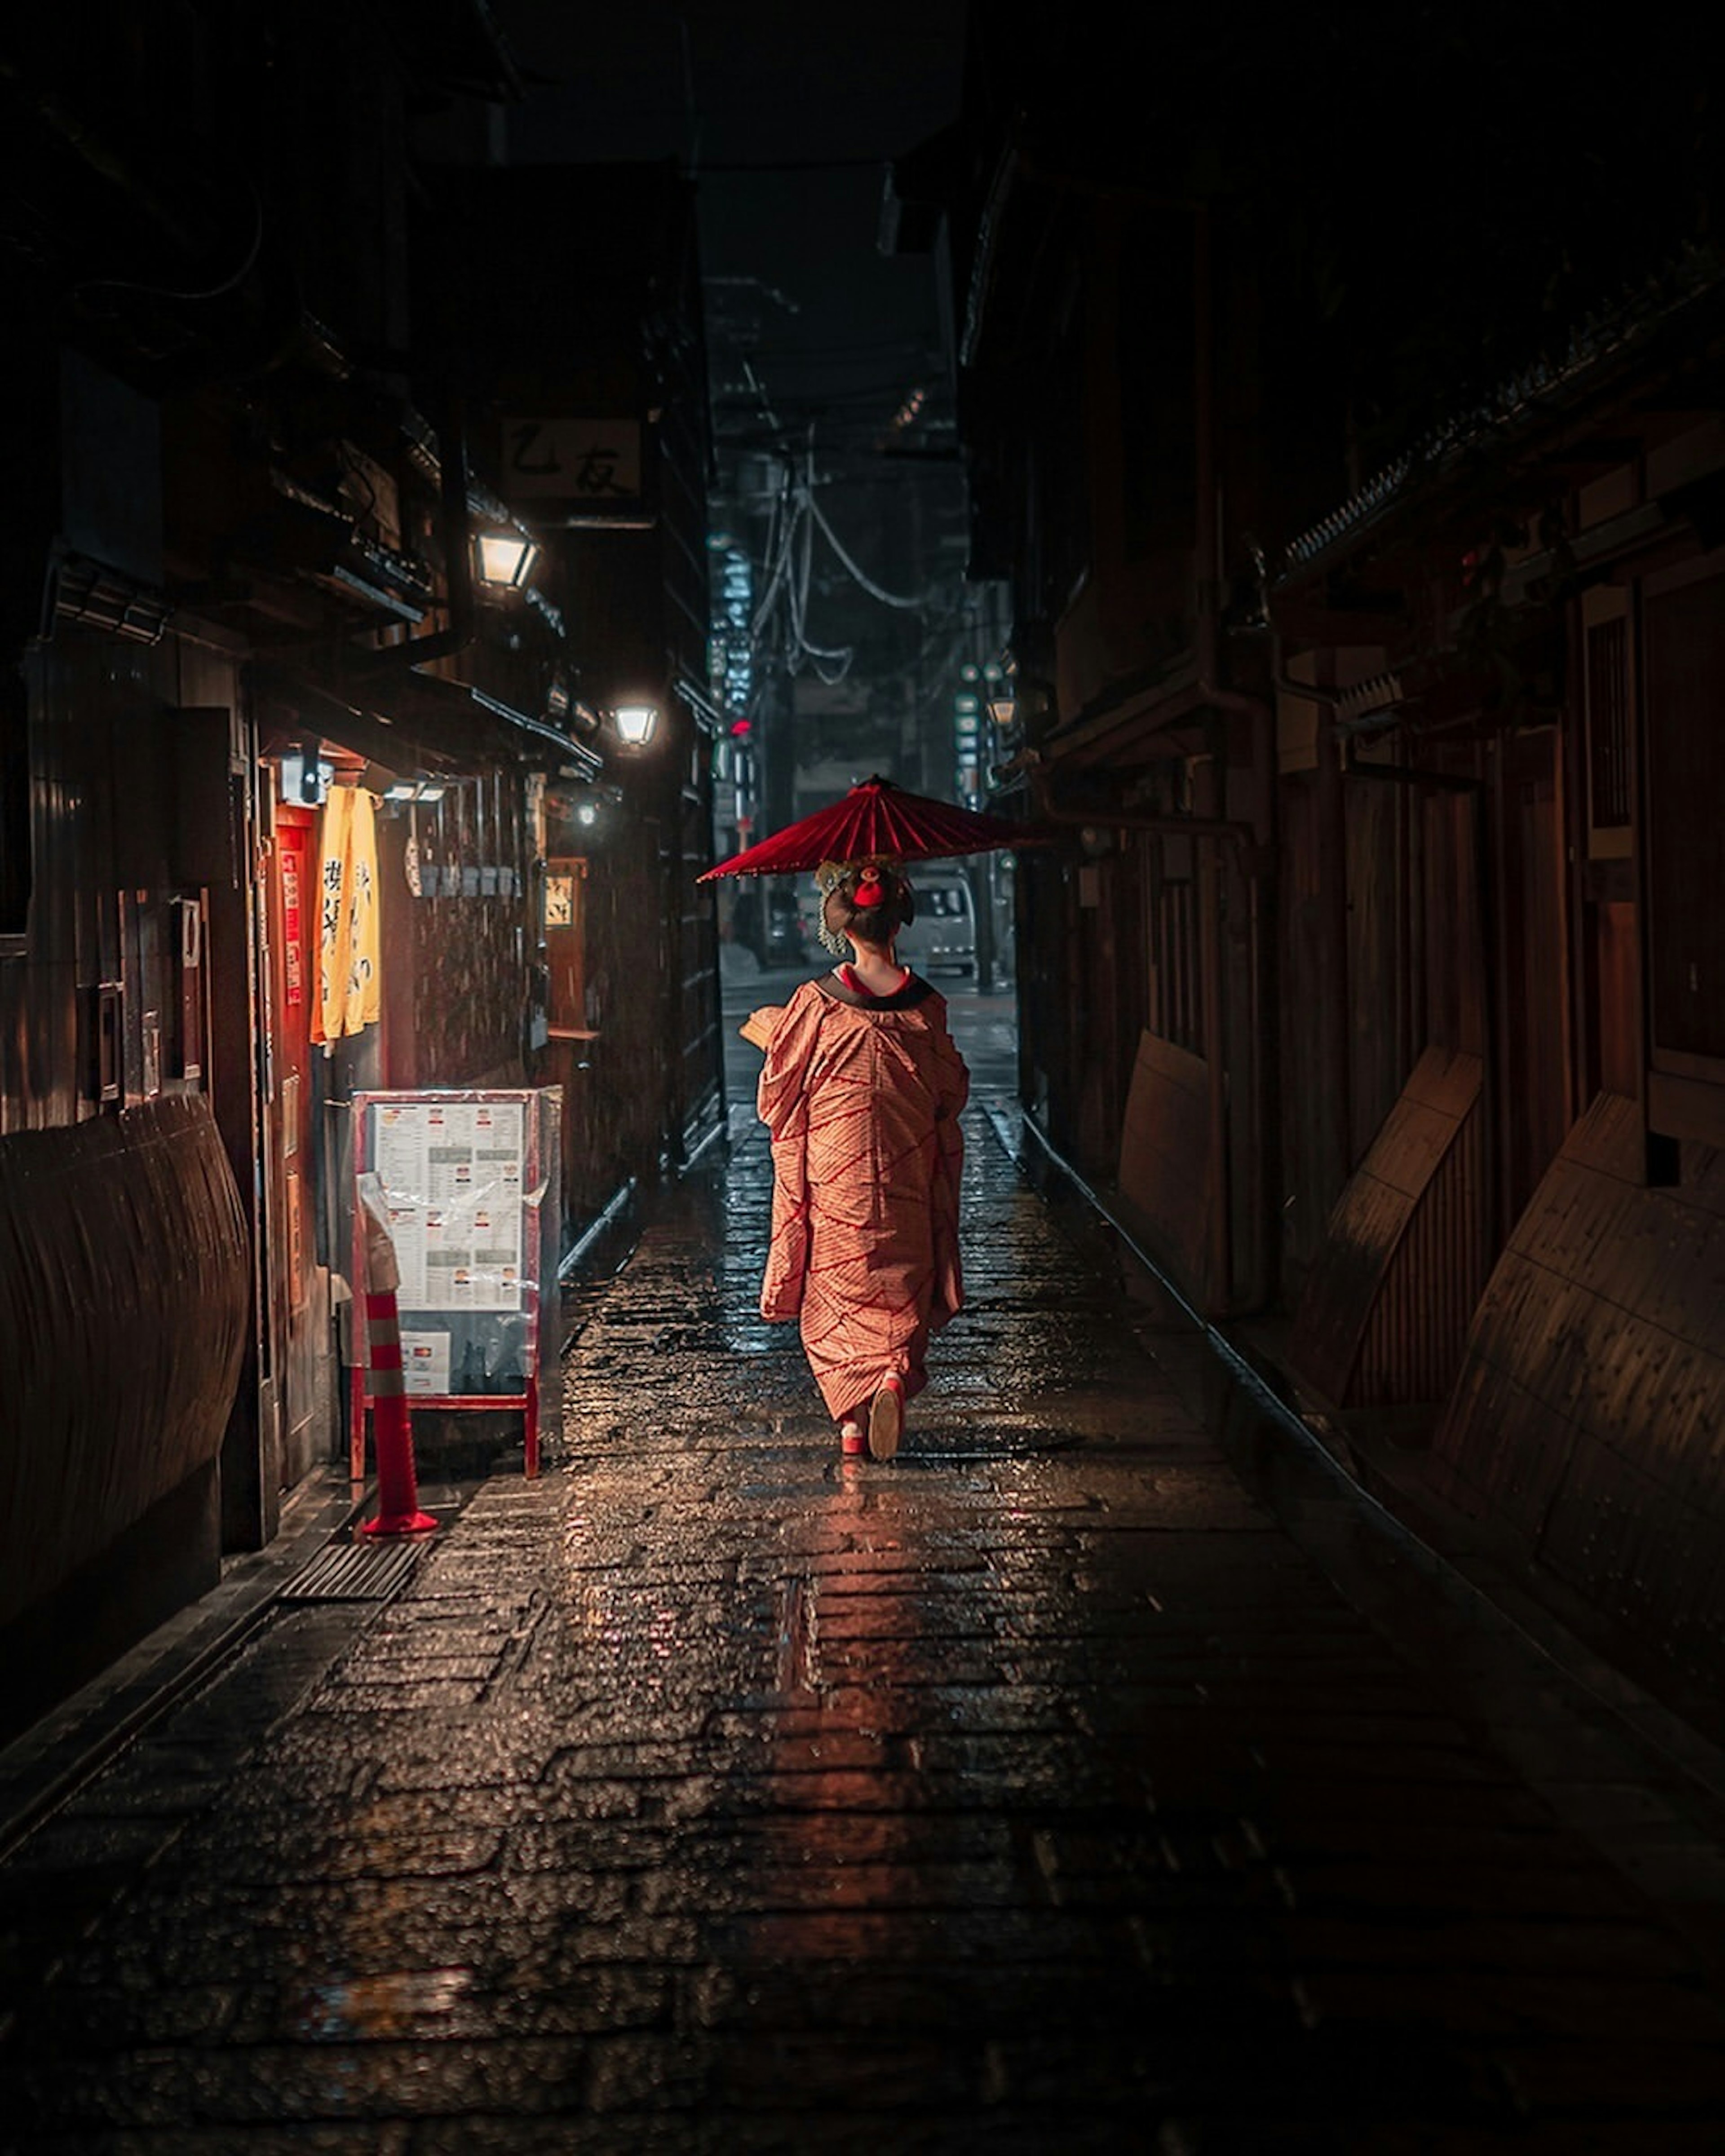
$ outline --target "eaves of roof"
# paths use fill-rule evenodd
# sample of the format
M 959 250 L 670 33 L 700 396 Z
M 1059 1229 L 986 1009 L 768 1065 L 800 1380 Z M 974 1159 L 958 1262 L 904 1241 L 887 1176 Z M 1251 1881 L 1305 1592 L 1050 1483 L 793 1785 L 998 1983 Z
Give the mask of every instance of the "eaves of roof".
M 300 713 L 325 736 L 403 775 L 452 773 L 518 762 L 543 767 L 548 762 L 591 779 L 603 766 L 598 752 L 547 721 L 510 706 L 468 685 L 411 669 L 368 679 L 357 696 L 279 663 L 264 662 L 254 677 L 259 691 Z
M 1110 680 L 1081 708 L 1038 744 L 1048 764 L 1069 764 L 1076 767 L 1110 761 L 1205 707 L 1206 698 L 1195 660 L 1183 654 L 1178 660 Z
M 1560 358 L 1542 358 L 1504 382 L 1486 400 L 1448 420 L 1374 476 L 1348 501 L 1290 542 L 1271 590 L 1286 589 L 1348 558 L 1415 506 L 1444 490 L 1471 457 L 1489 446 L 1512 449 L 1534 443 L 1543 429 L 1559 429 L 1625 372 L 1693 332 L 1725 303 L 1725 264 L 1710 250 L 1690 249 L 1675 264 L 1612 307 L 1589 317 L 1573 331 Z

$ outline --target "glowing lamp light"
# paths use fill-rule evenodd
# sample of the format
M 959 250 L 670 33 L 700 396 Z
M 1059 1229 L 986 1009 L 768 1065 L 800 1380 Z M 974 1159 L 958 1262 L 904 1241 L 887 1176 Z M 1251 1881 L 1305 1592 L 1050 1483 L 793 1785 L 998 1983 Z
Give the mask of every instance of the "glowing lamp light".
M 988 706 L 990 716 L 996 726 L 1004 731 L 1009 729 L 1014 724 L 1016 716 L 1016 700 L 1009 694 L 990 698 Z
M 480 532 L 474 540 L 477 574 L 484 583 L 499 588 L 524 589 L 531 582 L 542 551 L 523 531 L 504 531 Z
M 614 709 L 612 715 L 621 745 L 626 748 L 642 749 L 649 744 L 656 730 L 660 715 L 657 706 L 645 702 L 619 705 Z

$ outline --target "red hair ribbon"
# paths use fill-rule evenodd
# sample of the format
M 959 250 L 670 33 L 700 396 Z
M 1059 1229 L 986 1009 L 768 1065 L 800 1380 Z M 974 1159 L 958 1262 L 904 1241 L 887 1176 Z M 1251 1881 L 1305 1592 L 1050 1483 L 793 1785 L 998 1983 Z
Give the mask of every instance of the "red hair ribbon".
M 867 869 L 859 878 L 855 888 L 855 902 L 860 909 L 867 910 L 880 904 L 886 895 L 878 871 Z

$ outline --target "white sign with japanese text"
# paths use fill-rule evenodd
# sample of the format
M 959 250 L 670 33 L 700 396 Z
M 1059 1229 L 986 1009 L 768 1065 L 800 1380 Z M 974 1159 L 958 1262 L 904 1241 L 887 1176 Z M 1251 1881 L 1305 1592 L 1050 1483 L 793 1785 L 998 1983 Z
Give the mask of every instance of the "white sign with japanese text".
M 620 507 L 639 503 L 642 490 L 641 429 L 638 421 L 615 418 L 582 419 L 566 417 L 515 417 L 503 421 L 502 490 L 508 499 L 554 497 L 600 510 L 613 503 Z
M 520 1102 L 396 1102 L 379 1103 L 376 1109 L 375 1167 L 386 1192 L 400 1278 L 398 1305 L 406 1311 L 516 1311 L 522 1304 L 525 1111 Z

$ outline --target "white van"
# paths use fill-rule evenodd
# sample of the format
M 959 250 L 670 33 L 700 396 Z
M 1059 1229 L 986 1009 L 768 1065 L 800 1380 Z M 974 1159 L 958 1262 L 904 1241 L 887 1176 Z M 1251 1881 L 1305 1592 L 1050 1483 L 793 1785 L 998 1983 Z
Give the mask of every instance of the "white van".
M 977 973 L 977 937 L 973 900 L 968 876 L 961 868 L 941 865 L 912 866 L 906 871 L 916 900 L 916 918 L 899 932 L 895 947 L 900 961 L 930 980 L 943 974 L 975 979 Z

